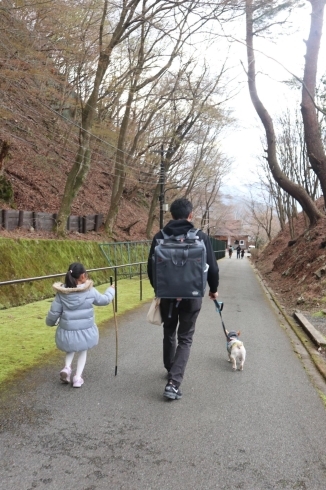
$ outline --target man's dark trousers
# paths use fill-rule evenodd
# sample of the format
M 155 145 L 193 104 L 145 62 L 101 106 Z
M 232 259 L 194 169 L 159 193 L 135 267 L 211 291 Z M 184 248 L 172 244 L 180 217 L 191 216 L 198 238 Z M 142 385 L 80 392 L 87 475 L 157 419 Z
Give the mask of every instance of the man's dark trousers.
M 189 357 L 195 329 L 195 323 L 201 308 L 202 298 L 194 299 L 182 299 L 178 305 L 175 299 L 161 299 L 160 305 L 163 324 L 164 335 L 163 340 L 163 360 L 165 368 L 168 370 L 168 379 L 172 381 L 177 387 L 181 384 Z

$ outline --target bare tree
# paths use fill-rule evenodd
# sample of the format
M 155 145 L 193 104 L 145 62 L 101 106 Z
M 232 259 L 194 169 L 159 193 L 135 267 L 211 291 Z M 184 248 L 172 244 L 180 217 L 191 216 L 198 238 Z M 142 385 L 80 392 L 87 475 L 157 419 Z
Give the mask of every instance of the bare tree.
M 181 20 L 171 27 L 167 26 L 167 30 L 162 32 L 160 31 L 151 40 L 152 22 L 143 23 L 141 27 L 137 45 L 137 53 L 135 67 L 131 76 L 131 81 L 124 113 L 120 126 L 115 164 L 115 173 L 112 190 L 110 208 L 106 219 L 105 226 L 106 231 L 111 235 L 118 211 L 118 209 L 124 186 L 125 177 L 128 161 L 128 157 L 125 153 L 127 132 L 130 122 L 132 107 L 134 100 L 136 94 L 145 89 L 148 85 L 156 82 L 167 70 L 171 65 L 189 34 L 189 28 L 188 15 L 191 11 L 189 8 L 189 13 L 183 16 Z M 146 70 L 146 65 L 160 65 L 161 51 L 157 56 L 154 52 L 155 47 L 165 38 L 172 35 L 176 38 L 173 44 L 170 54 L 167 54 L 166 45 L 164 51 L 164 57 L 167 58 L 166 62 L 156 70 Z M 133 155 L 137 144 L 136 140 L 128 152 L 129 157 Z M 143 129 L 144 131 L 149 121 L 148 120 Z M 145 71 L 150 73 L 144 76 Z
M 282 169 L 290 179 L 302 186 L 314 201 L 320 196 L 320 184 L 317 175 L 312 171 L 307 154 L 302 121 L 296 110 L 292 117 L 289 110 L 281 114 L 278 121 L 280 130 L 277 139 L 277 151 Z
M 227 118 L 222 122 L 218 116 L 216 120 L 205 119 L 196 127 L 196 132 L 186 146 L 186 151 L 181 162 L 173 167 L 170 176 L 173 180 L 178 177 L 179 181 L 183 183 L 183 195 L 190 198 L 196 209 L 196 213 L 198 220 L 200 215 L 200 227 L 209 233 L 210 229 L 216 229 L 217 223 L 217 203 L 221 185 L 223 178 L 228 172 L 230 168 L 230 163 L 226 156 L 221 153 L 218 147 L 218 137 L 225 124 L 227 126 Z
M 266 159 L 261 159 L 260 170 L 261 168 L 262 172 L 258 171 L 258 185 L 262 190 L 272 197 L 277 214 L 281 229 L 284 231 L 287 220 L 287 215 L 286 211 L 287 207 L 287 203 L 290 197 L 277 183 L 274 179 L 271 173 L 270 168 Z
M 228 122 L 227 117 L 222 123 L 222 110 L 218 109 L 220 102 L 214 101 L 214 95 L 218 95 L 218 86 L 224 71 L 224 66 L 221 70 L 220 76 L 211 81 L 208 76 L 208 68 L 206 67 L 199 76 L 195 75 L 194 66 L 189 65 L 189 69 L 183 74 L 170 102 L 171 108 L 167 113 L 171 116 L 168 118 L 162 115 L 162 129 L 160 137 L 161 141 L 166 142 L 166 151 L 164 157 L 164 173 L 172 181 L 182 183 L 183 193 L 187 193 L 188 184 L 191 180 L 191 172 L 187 167 L 185 153 L 181 159 L 182 148 L 190 139 L 193 143 L 196 139 L 196 135 L 202 126 L 203 121 L 210 119 L 210 123 L 206 123 L 214 133 L 214 127 L 222 126 Z M 146 231 L 147 236 L 150 237 L 153 224 L 155 210 L 160 193 L 160 184 L 159 180 L 153 192 L 153 197 L 149 214 Z M 173 181 L 173 176 L 180 172 L 180 168 L 183 169 L 182 176 Z M 188 172 L 188 183 L 185 177 Z M 179 172 L 173 172 L 176 167 Z
M 312 199 L 315 200 L 320 196 L 320 184 L 317 176 L 311 169 L 309 160 L 307 155 L 302 120 L 296 110 L 293 115 L 287 110 L 277 120 L 278 133 L 277 142 L 277 154 L 282 170 L 286 175 L 290 179 L 303 187 Z M 266 158 L 262 158 L 260 166 L 261 172 L 258 173 L 259 186 L 272 196 L 280 223 L 282 231 L 288 221 L 291 237 L 293 240 L 295 237 L 295 224 L 298 213 L 298 206 L 297 201 L 280 187 L 274 179 Z
M 275 219 L 276 218 L 274 204 L 272 194 L 266 192 L 264 187 L 258 190 L 256 188 L 254 193 L 250 190 L 250 200 L 246 203 L 246 207 L 248 211 L 249 217 L 249 221 L 247 218 L 247 222 L 252 221 L 257 225 L 258 229 L 262 229 L 266 234 L 268 241 L 271 241 L 275 232 L 278 231 L 274 225 Z
M 193 2 L 186 1 L 168 2 L 161 0 L 125 0 L 119 5 L 113 6 L 108 0 L 104 0 L 99 33 L 98 44 L 99 54 L 95 73 L 90 94 L 84 104 L 81 111 L 81 127 L 79 133 L 79 146 L 75 161 L 68 175 L 60 208 L 57 221 L 57 231 L 60 235 L 66 232 L 66 223 L 73 201 L 84 181 L 90 168 L 91 160 L 91 149 L 90 145 L 92 128 L 96 115 L 97 106 L 101 85 L 110 64 L 113 50 L 133 33 L 140 29 L 142 25 L 151 19 L 156 21 L 159 27 L 161 20 L 164 26 L 164 18 L 168 12 L 179 9 L 181 13 L 187 12 Z M 121 161 L 121 149 L 117 160 Z M 121 173 L 118 168 L 117 173 Z
M 279 224 L 282 230 L 284 230 L 288 222 L 291 238 L 295 239 L 295 221 L 298 216 L 297 201 L 289 194 L 280 187 L 274 179 L 267 161 L 265 158 L 260 160 L 260 166 L 256 175 L 258 178 L 258 182 L 255 186 L 259 192 L 263 193 L 270 197 L 274 204 L 274 209 L 277 215 Z
M 276 137 L 273 122 L 271 117 L 261 101 L 258 95 L 256 84 L 255 54 L 253 44 L 254 35 L 263 30 L 266 26 L 258 25 L 256 33 L 254 29 L 255 19 L 261 23 L 267 13 L 272 14 L 274 9 L 280 8 L 283 6 L 262 2 L 258 2 L 255 7 L 252 0 L 246 0 L 246 35 L 248 66 L 248 84 L 251 99 L 257 113 L 260 118 L 265 129 L 267 144 L 267 160 L 273 177 L 278 184 L 283 189 L 299 202 L 309 219 L 310 225 L 314 224 L 323 216 L 317 208 L 314 202 L 307 193 L 304 188 L 290 180 L 281 169 L 278 162 L 277 155 Z M 266 24 L 270 24 L 270 18 L 269 17 Z M 254 18 L 254 12 L 257 16 Z

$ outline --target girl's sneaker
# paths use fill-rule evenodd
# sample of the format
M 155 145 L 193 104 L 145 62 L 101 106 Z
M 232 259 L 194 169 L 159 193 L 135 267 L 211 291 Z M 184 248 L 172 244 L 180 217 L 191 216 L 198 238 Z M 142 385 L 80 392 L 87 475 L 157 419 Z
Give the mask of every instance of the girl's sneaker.
M 73 387 L 75 388 L 79 388 L 83 385 L 84 381 L 81 377 L 79 378 L 78 379 L 75 375 L 73 378 Z
M 71 377 L 71 371 L 72 371 L 70 367 L 65 367 L 60 373 L 60 380 L 64 383 L 66 384 L 70 383 Z

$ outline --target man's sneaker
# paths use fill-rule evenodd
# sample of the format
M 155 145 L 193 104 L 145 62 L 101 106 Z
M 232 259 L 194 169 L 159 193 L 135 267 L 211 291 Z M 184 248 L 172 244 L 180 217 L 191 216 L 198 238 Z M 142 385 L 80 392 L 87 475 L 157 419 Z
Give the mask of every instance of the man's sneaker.
M 60 379 L 63 383 L 67 384 L 70 383 L 71 377 L 71 371 L 72 371 L 70 367 L 65 367 L 60 373 Z
M 73 387 L 75 388 L 79 388 L 83 385 L 84 381 L 81 377 L 79 378 L 78 379 L 75 375 L 73 378 Z
M 174 385 L 170 383 L 168 383 L 165 388 L 163 395 L 164 396 L 167 398 L 172 399 L 181 399 L 182 397 L 182 393 L 179 388 L 178 388 Z

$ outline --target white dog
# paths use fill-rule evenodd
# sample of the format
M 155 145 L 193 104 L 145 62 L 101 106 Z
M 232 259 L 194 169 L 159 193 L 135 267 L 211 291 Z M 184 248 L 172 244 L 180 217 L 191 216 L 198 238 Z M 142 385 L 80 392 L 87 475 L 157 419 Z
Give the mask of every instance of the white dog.
M 240 335 L 240 331 L 236 332 L 234 331 L 228 332 L 226 329 L 227 339 L 227 349 L 229 357 L 229 362 L 232 362 L 232 369 L 237 371 L 237 367 L 242 372 L 246 356 L 246 352 L 245 348 L 243 344 L 238 338 Z

